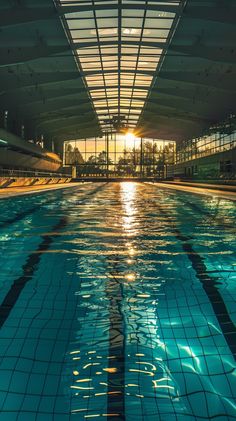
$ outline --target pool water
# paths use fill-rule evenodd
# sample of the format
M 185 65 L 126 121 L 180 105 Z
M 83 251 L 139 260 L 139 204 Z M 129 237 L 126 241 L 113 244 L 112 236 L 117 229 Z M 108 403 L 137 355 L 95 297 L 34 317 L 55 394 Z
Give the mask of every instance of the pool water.
M 164 189 L 148 183 L 124 182 L 112 183 L 81 184 L 74 188 L 0 201 L 1 253 L 0 294 L 1 307 L 0 314 L 1 331 L 0 362 L 0 421 L 61 421 L 94 419 L 166 421 L 179 420 L 236 420 L 236 374 L 235 367 L 236 345 L 236 268 L 235 251 L 236 203 L 218 197 L 197 195 Z

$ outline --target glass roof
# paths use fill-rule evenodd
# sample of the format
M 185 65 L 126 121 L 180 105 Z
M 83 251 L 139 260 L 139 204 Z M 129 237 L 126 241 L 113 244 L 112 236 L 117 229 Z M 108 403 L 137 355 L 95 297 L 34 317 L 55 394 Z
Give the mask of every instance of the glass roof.
M 135 129 L 143 108 L 154 77 L 157 72 L 160 59 L 165 52 L 168 39 L 170 35 L 181 0 L 166 1 L 128 0 L 92 0 L 88 1 L 60 0 L 60 5 L 65 8 L 65 21 L 69 37 L 97 115 L 103 132 L 112 130 L 114 120 L 123 121 L 128 129 Z

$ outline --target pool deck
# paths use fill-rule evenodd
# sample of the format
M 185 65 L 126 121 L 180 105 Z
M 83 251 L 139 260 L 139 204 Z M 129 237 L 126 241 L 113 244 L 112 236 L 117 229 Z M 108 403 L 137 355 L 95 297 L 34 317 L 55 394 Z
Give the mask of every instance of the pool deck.
M 229 200 L 236 201 L 236 186 L 223 185 L 211 184 L 196 183 L 184 182 L 171 182 L 156 182 L 155 185 L 161 188 L 165 188 L 187 192 L 196 194 L 205 195 L 216 196 L 225 199 Z
M 155 182 L 155 185 L 160 188 L 165 188 L 183 191 L 186 192 L 204 195 L 216 196 L 224 199 L 236 201 L 236 186 L 223 185 L 209 184 L 198 183 L 182 182 L 171 182 Z M 57 184 L 33 186 L 18 187 L 14 187 L 4 188 L 0 189 L 0 199 L 8 198 L 18 196 L 38 193 L 42 193 L 46 191 L 51 191 L 75 187 L 81 184 L 81 182 L 72 182 L 67 184 Z M 148 182 L 146 183 L 153 184 L 152 182 Z M 135 182 L 135 178 L 133 181 Z M 89 183 L 88 181 L 85 183 Z
M 46 191 L 52 191 L 62 189 L 70 188 L 78 186 L 78 185 L 82 183 L 74 182 L 73 183 L 61 184 L 41 185 L 35 186 L 15 187 L 4 188 L 0 189 L 0 199 L 3 199 L 18 196 L 32 194 L 38 193 L 42 193 Z
M 186 181 L 166 181 L 165 183 L 173 185 L 179 185 L 186 186 L 203 188 L 207 187 L 208 189 L 212 189 L 226 191 L 236 192 L 236 185 L 224 184 L 209 183 L 205 183 Z

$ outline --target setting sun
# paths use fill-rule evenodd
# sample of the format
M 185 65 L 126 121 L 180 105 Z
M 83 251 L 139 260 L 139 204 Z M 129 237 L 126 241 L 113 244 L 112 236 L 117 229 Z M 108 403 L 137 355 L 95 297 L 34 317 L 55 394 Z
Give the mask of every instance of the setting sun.
M 131 132 L 127 132 L 129 133 L 126 133 L 125 138 L 127 147 L 132 147 L 134 144 L 135 139 L 136 139 L 135 135 Z

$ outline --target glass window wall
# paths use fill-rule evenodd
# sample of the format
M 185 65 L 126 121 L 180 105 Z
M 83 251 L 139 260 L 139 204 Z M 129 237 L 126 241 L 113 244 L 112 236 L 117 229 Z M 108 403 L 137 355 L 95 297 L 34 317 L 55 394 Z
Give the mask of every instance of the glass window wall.
M 77 166 L 77 172 L 78 176 L 101 176 L 144 177 L 154 177 L 163 178 L 166 167 L 174 164 L 175 150 L 175 143 L 158 139 L 140 138 L 134 136 L 130 133 L 126 135 L 113 133 L 100 138 L 80 139 L 75 141 L 65 142 L 64 155 L 64 165 Z
M 217 153 L 226 151 L 232 149 L 236 147 L 236 116 L 230 116 L 228 120 L 217 127 L 213 127 L 209 129 L 209 133 L 204 136 L 181 142 L 180 144 L 177 144 L 176 153 L 176 163 L 182 163 L 198 158 L 211 155 Z

